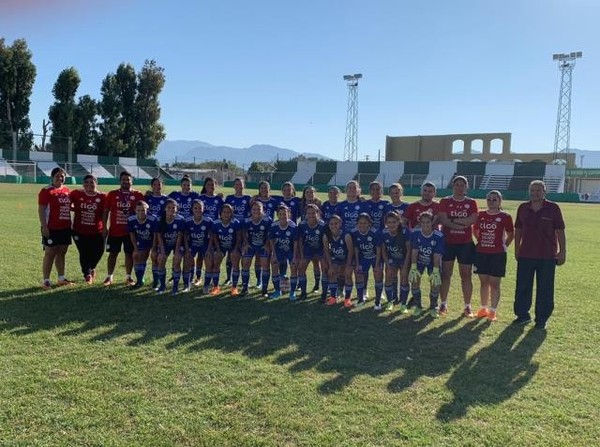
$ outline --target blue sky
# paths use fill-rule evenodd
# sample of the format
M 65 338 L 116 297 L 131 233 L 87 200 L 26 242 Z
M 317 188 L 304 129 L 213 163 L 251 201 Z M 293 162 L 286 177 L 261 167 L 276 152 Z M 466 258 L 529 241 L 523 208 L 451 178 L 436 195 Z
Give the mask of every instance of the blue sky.
M 585 52 L 574 71 L 571 147 L 600 151 L 600 2 L 594 0 L 416 1 L 392 0 L 227 1 L 57 0 L 50 2 L 30 0 L 3 0 L 0 29 L 9 42 L 20 37 L 27 39 L 38 70 L 30 112 L 34 130 L 37 134 L 53 100 L 51 90 L 60 70 L 75 65 L 83 79 L 78 95 L 88 94 L 98 98 L 102 78 L 124 61 L 140 69 L 145 59 L 154 59 L 165 68 L 167 83 L 161 96 L 162 118 L 169 139 L 203 140 L 214 144 L 241 147 L 264 143 L 306 152 L 317 152 L 340 159 L 343 154 L 347 92 L 342 74 L 361 72 L 364 76 L 359 87 L 359 158 L 384 152 L 385 136 L 480 132 L 513 132 L 513 151 L 552 152 L 553 146 L 560 74 L 551 54 L 579 50 Z

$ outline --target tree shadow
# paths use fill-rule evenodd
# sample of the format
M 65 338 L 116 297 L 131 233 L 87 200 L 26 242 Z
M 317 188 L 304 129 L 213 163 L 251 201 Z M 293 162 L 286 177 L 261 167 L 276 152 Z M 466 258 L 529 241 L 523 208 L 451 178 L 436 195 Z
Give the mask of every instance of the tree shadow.
M 539 365 L 531 360 L 546 338 L 546 330 L 531 329 L 524 334 L 525 326 L 508 326 L 491 345 L 481 350 L 460 365 L 453 373 L 446 384 L 453 393 L 453 400 L 440 408 L 437 414 L 438 421 L 449 422 L 464 417 L 470 407 L 482 405 L 493 405 L 505 401 L 526 385 L 537 372 Z

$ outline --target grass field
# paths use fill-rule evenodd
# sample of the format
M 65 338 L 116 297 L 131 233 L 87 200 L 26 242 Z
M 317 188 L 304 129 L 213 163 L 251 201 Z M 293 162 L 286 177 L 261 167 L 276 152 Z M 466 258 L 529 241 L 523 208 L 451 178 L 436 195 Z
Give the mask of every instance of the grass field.
M 597 445 L 600 434 L 600 327 L 596 313 L 600 288 L 597 231 L 600 226 L 600 208 L 596 205 L 561 204 L 567 225 L 568 263 L 557 270 L 556 307 L 547 332 L 511 325 L 515 266 L 511 255 L 497 323 L 461 319 L 458 281 L 452 286 L 449 315 L 436 320 L 373 312 L 372 306 L 352 311 L 322 306 L 316 298 L 298 304 L 257 298 L 201 297 L 194 293 L 173 297 L 125 289 L 121 284 L 106 290 L 100 285 L 84 286 L 80 277 L 75 247 L 70 248 L 67 261 L 68 277 L 79 281 L 75 287 L 41 291 L 41 252 L 35 200 L 41 185 L 0 185 L 0 445 L 165 445 L 264 445 L 283 446 L 412 445 L 451 446 L 550 445 L 583 446 Z M 120 284 L 124 277 L 121 257 L 115 274 Z M 505 203 L 505 208 L 514 215 L 516 203 Z M 105 274 L 105 259 L 101 260 L 100 277 Z

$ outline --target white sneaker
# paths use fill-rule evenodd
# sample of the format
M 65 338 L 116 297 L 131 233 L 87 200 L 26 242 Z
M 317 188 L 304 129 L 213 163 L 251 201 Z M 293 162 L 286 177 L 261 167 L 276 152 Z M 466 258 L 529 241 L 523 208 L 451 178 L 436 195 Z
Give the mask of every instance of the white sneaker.
M 377 311 L 383 310 L 382 309 L 382 305 L 380 304 L 375 304 L 374 306 L 374 310 Z

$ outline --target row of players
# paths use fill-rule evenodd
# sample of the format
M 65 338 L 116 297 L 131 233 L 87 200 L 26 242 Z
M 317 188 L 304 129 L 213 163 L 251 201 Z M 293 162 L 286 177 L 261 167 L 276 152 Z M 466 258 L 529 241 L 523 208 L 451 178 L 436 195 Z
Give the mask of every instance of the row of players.
M 382 185 L 374 181 L 370 186 L 370 199 L 361 198 L 359 185 L 353 181 L 346 185 L 346 200 L 339 201 L 340 189 L 332 187 L 324 204 L 319 202 L 312 187 L 305 188 L 301 199 L 297 198 L 292 183 L 283 184 L 281 196 L 271 196 L 268 182 L 261 182 L 257 196 L 244 195 L 242 179 L 235 179 L 235 194 L 225 197 L 215 192 L 215 181 L 207 179 L 199 195 L 191 191 L 191 179 L 183 178 L 180 191 L 163 196 L 161 179 L 152 179 L 152 189 L 145 196 L 132 188 L 132 177 L 127 171 L 120 174 L 120 188 L 105 195 L 97 190 L 95 177 L 86 176 L 83 190 L 69 191 L 64 185 L 65 172 L 57 168 L 52 174 L 53 183 L 40 192 L 39 205 L 45 251 L 43 270 L 45 288 L 51 287 L 49 278 L 52 262 L 56 263 L 60 284 L 70 284 L 64 277 L 64 254 L 71 238 L 71 211 L 74 211 L 73 238 L 79 249 L 82 270 L 87 283 L 94 280 L 96 266 L 103 252 L 105 236 L 108 256 L 108 275 L 103 284 L 112 284 L 116 260 L 122 246 L 125 252 L 128 285 L 142 286 L 147 257 L 152 258 L 153 286 L 162 293 L 166 287 L 166 260 L 173 253 L 173 287 L 176 292 L 181 278 L 187 291 L 195 273 L 197 285 L 204 265 L 204 290 L 214 294 L 220 293 L 219 276 L 221 262 L 226 257 L 231 265 L 232 295 L 247 293 L 251 261 L 255 258 L 255 271 L 265 295 L 271 274 L 275 290 L 270 297 L 281 295 L 281 279 L 290 267 L 290 299 L 296 299 L 296 286 L 300 289 L 299 298 L 306 298 L 306 269 L 313 262 L 316 290 L 322 281 L 321 298 L 329 304 L 335 304 L 338 291 L 343 292 L 345 306 L 351 306 L 351 291 L 356 288 L 358 306 L 364 303 L 369 271 L 373 270 L 375 285 L 375 308 L 380 310 L 382 292 L 385 287 L 388 309 L 399 303 L 404 313 L 412 303 L 414 313 L 421 313 L 420 277 L 424 271 L 428 271 L 430 282 L 430 311 L 433 316 L 447 312 L 447 299 L 454 261 L 458 259 L 466 316 L 473 316 L 470 304 L 472 292 L 471 271 L 474 262 L 482 283 L 482 309 L 479 314 L 494 319 L 500 291 L 500 279 L 505 273 L 507 247 L 512 240 L 513 228 L 511 216 L 501 210 L 501 195 L 497 190 L 488 193 L 488 209 L 478 213 L 477 203 L 466 196 L 467 182 L 463 176 L 453 180 L 453 195 L 436 202 L 434 184 L 424 183 L 420 200 L 410 205 L 402 200 L 402 185 L 396 184 L 389 188 L 390 201 L 382 200 Z M 242 291 L 237 290 L 241 262 Z M 134 265 L 137 281 L 130 278 Z M 473 227 L 477 238 L 477 249 L 473 241 Z M 407 302 L 411 285 L 413 298 Z M 437 302 L 440 292 L 442 301 L 438 309 Z

